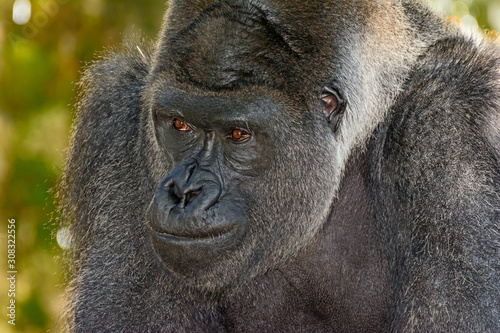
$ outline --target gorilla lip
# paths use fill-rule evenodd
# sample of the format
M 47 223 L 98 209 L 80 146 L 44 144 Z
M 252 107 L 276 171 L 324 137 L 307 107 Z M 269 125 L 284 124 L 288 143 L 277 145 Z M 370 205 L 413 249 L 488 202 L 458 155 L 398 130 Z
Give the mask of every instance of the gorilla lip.
M 158 231 L 148 225 L 151 233 L 156 237 L 168 242 L 191 242 L 211 240 L 211 241 L 218 240 L 222 241 L 236 234 L 236 228 L 233 226 L 222 228 L 214 228 L 213 230 L 201 232 L 196 234 L 174 234 L 166 232 Z

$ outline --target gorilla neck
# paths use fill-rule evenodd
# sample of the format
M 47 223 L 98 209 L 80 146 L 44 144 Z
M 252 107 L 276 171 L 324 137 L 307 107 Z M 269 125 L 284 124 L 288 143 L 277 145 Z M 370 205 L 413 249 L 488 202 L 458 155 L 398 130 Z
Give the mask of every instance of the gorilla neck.
M 238 332 L 293 332 L 299 330 L 303 332 L 346 332 L 387 331 L 389 298 L 390 290 L 388 283 L 388 263 L 380 245 L 380 232 L 374 217 L 373 201 L 369 191 L 369 156 L 365 153 L 358 153 L 351 157 L 347 166 L 338 197 L 327 224 L 315 241 L 290 263 L 285 266 L 275 270 L 249 284 L 236 298 L 231 300 L 224 309 L 228 326 Z

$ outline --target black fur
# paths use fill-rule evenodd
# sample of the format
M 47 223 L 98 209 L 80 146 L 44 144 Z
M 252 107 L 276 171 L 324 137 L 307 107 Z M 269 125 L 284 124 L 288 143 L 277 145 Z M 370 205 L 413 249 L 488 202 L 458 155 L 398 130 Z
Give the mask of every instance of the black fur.
M 176 1 L 170 3 L 161 37 L 155 47 L 131 45 L 88 68 L 82 81 L 78 117 L 62 189 L 63 220 L 71 225 L 73 272 L 67 318 L 68 330 L 84 332 L 500 332 L 500 55 L 498 47 L 448 26 L 422 6 L 411 1 L 249 1 Z M 223 154 L 209 168 L 218 169 L 217 182 L 227 196 L 219 199 L 216 217 L 202 217 L 208 226 L 226 217 L 245 224 L 245 232 L 205 266 L 200 265 L 187 272 L 151 244 L 150 222 L 164 215 L 146 213 L 161 182 L 176 167 L 186 165 L 183 139 L 167 141 L 161 133 L 166 126 L 157 115 L 157 103 L 188 113 L 199 109 L 199 120 L 216 126 L 212 114 L 232 119 L 235 108 L 243 116 L 257 108 L 265 121 L 255 130 L 256 148 L 246 150 L 244 168 Z M 338 91 L 347 106 L 337 123 L 326 121 L 321 98 L 324 87 Z M 195 222 L 175 229 L 193 233 L 201 216 L 195 216 Z M 170 149 L 181 149 L 173 156 Z

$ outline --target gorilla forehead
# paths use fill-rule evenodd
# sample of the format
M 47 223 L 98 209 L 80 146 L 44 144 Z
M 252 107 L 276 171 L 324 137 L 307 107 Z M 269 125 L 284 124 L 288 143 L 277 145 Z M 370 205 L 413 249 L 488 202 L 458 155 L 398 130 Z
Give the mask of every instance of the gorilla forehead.
M 170 60 L 177 65 L 177 76 L 206 87 L 217 89 L 252 84 L 261 84 L 279 87 L 283 86 L 285 82 L 280 82 L 284 79 L 283 75 L 277 77 L 274 73 L 285 73 L 287 66 L 297 56 L 280 37 L 266 27 L 256 18 L 250 15 L 248 21 L 238 21 L 229 15 L 216 15 L 204 16 L 200 22 L 196 22 L 172 40 Z
M 219 90 L 258 84 L 282 89 L 297 79 L 297 72 L 306 59 L 310 60 L 319 49 L 320 43 L 311 41 L 313 35 L 306 29 L 292 29 L 287 25 L 283 25 L 280 19 L 266 9 L 261 8 L 251 2 L 223 1 L 213 3 L 205 8 L 200 9 L 190 22 L 182 28 L 168 34 L 164 45 L 159 48 L 160 52 L 155 72 L 169 70 L 174 77 L 185 82 L 193 83 L 205 89 Z M 177 8 L 174 4 L 167 22 L 172 27 L 178 24 L 175 20 L 175 15 L 181 15 L 185 8 Z M 195 8 L 189 9 L 196 12 Z

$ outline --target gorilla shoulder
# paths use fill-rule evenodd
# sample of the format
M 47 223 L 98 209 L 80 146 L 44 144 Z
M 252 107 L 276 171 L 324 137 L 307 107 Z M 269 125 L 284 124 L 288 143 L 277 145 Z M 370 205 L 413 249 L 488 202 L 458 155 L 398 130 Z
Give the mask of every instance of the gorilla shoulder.
M 374 176 L 378 215 L 386 217 L 384 224 L 395 246 L 396 265 L 404 265 L 408 270 L 396 277 L 403 288 L 396 290 L 396 297 L 404 304 L 413 306 L 414 311 L 400 314 L 398 329 L 411 331 L 410 321 L 422 331 L 436 330 L 435 322 L 447 322 L 450 330 L 463 331 L 465 327 L 473 331 L 487 331 L 491 327 L 498 327 L 497 310 L 500 306 L 499 282 L 500 263 L 498 259 L 500 240 L 497 236 L 500 232 L 500 111 L 500 54 L 496 46 L 477 42 L 465 37 L 458 36 L 439 40 L 424 53 L 411 73 L 403 91 L 393 107 L 390 116 L 381 126 L 373 147 Z M 445 314 L 435 311 L 444 299 L 455 302 Z M 472 317 L 465 319 L 462 313 L 467 313 Z M 460 286 L 453 281 L 462 281 Z

